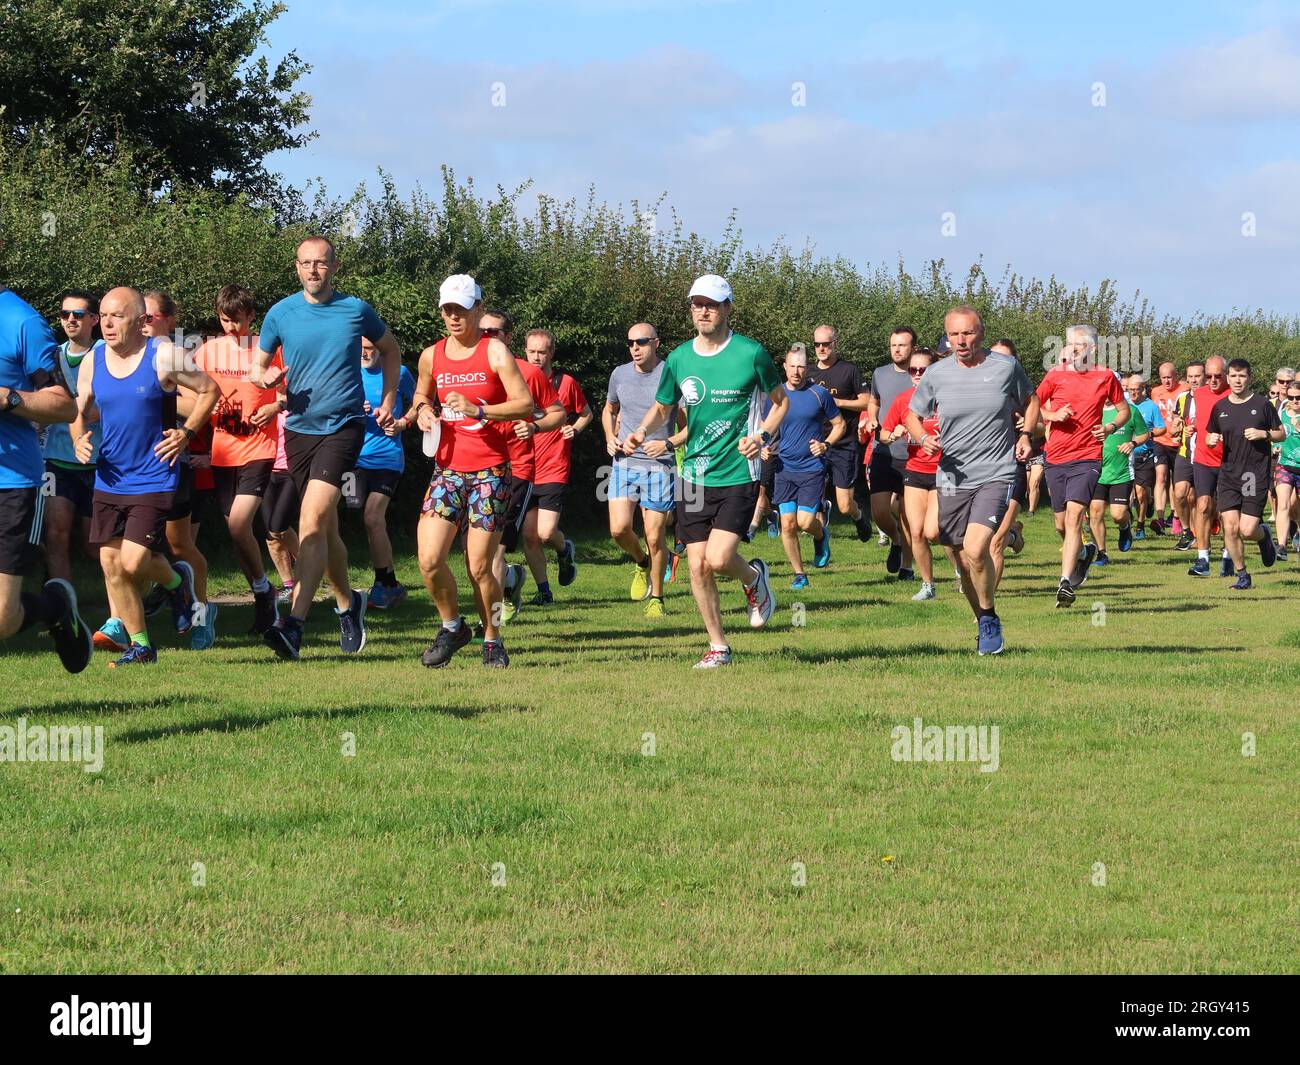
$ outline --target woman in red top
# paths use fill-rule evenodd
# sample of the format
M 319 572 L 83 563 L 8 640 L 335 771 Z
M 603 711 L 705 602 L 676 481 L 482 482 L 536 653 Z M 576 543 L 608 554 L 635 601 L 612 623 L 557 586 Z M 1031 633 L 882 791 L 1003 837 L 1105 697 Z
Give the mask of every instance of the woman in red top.
M 511 421 L 532 416 L 533 402 L 515 360 L 503 342 L 484 335 L 479 326 L 483 311 L 481 290 L 469 275 L 452 275 L 440 286 L 439 307 L 449 336 L 422 351 L 413 408 L 419 429 L 429 432 L 438 424 L 439 443 L 418 526 L 418 557 L 424 582 L 442 618 L 442 628 L 421 657 L 425 667 L 440 668 L 473 637 L 471 629 L 459 615 L 457 584 L 446 560 L 459 529 L 466 527 L 465 548 L 468 572 L 474 585 L 476 605 L 484 627 L 483 665 L 502 669 L 509 664 L 499 633 L 502 591 L 491 564 L 502 536 L 509 495 L 510 464 L 506 433 L 511 430 Z
M 914 559 L 921 578 L 921 589 L 912 597 L 914 601 L 925 601 L 935 598 L 932 554 L 930 544 L 938 540 L 938 495 L 936 483 L 940 452 L 937 448 L 932 454 L 908 439 L 908 458 L 904 473 L 903 505 Z M 934 360 L 933 352 L 927 348 L 918 348 L 910 355 L 909 370 L 914 385 L 897 396 L 881 424 L 880 442 L 887 443 L 907 435 L 905 420 L 916 382 Z M 938 437 L 939 421 L 937 412 L 922 422 L 926 432 Z

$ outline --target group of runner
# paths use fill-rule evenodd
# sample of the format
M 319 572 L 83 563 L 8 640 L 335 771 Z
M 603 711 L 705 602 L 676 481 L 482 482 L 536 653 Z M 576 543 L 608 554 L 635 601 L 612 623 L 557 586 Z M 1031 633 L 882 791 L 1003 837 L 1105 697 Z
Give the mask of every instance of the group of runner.
M 314 594 L 328 576 L 344 654 L 365 648 L 367 608 L 392 609 L 407 595 L 395 572 L 386 512 L 406 465 L 401 433 L 420 430 L 433 465 L 416 529 L 420 574 L 442 622 L 420 660 L 439 669 L 479 633 L 485 667 L 509 665 L 501 628 L 517 614 L 531 573 L 536 607 L 552 602 L 545 547 L 554 549 L 561 587 L 577 577 L 576 549 L 560 528 L 574 438 L 596 419 L 577 380 L 555 367 L 556 337 L 546 329 L 531 329 L 517 358 L 510 315 L 487 308 L 474 278 L 453 274 L 438 290 L 446 337 L 425 349 L 412 376 L 389 329 L 366 302 L 333 289 L 340 262 L 330 240 L 304 240 L 295 263 L 302 290 L 270 307 L 256 336 L 253 295 L 235 284 L 221 289 L 214 306 L 224 333 L 191 352 L 173 342 L 178 308 L 166 294 L 117 287 L 101 298 L 70 291 L 61 306 L 62 346 L 34 310 L 8 289 L 0 297 L 0 636 L 44 623 L 66 668 L 85 669 L 94 641 L 122 652 L 113 667 L 157 661 L 145 616 L 169 605 L 173 627 L 201 651 L 215 640 L 217 605 L 209 602 L 195 527 L 218 505 L 255 605 L 253 628 L 280 658 L 298 659 Z M 730 330 L 734 293 L 724 277 L 703 275 L 688 292 L 694 336 L 662 357 L 655 325 L 637 322 L 627 333 L 629 360 L 612 372 L 600 421 L 611 462 L 606 481 L 611 536 L 631 560 L 629 596 L 658 618 L 679 556 L 684 558 L 709 645 L 696 668 L 730 664 L 717 578 L 738 580 L 752 628 L 768 624 L 776 605 L 767 563 L 741 554 L 768 512 L 792 569 L 792 590 L 808 586 L 800 536 L 810 537 L 815 570 L 830 564 L 832 509 L 849 518 L 863 542 L 878 528 L 889 546 L 885 568 L 901 582 L 921 577 L 916 602 L 936 598 L 932 543 L 942 545 L 976 620 L 978 654 L 999 654 L 1005 645 L 995 601 L 1007 554 L 1023 547 L 1021 511 L 1033 513 L 1045 478 L 1062 547 L 1056 606 L 1069 607 L 1094 566 L 1106 564 L 1106 516 L 1116 524 L 1118 549 L 1171 527 L 1182 550 L 1198 549 L 1192 575 L 1209 575 L 1210 536 L 1223 530 L 1222 574 L 1250 588 L 1244 541 L 1257 542 L 1263 566 L 1284 555 L 1300 478 L 1300 391 L 1292 371 L 1280 371 L 1271 398 L 1254 393 L 1246 360 L 1194 362 L 1182 382 L 1168 362 L 1149 397 L 1143 379 L 1096 366 L 1097 334 L 1088 326 L 1071 327 L 1059 363 L 1034 390 L 1009 340 L 986 347 L 980 314 L 965 305 L 948 311 L 939 350 L 920 347 L 910 327 L 891 332 L 888 361 L 864 384 L 859 368 L 839 357 L 836 328 L 821 324 L 813 333 L 814 360 L 796 343 L 778 366 L 758 342 Z M 111 617 L 93 638 L 79 615 L 69 559 L 75 543 L 91 545 L 103 569 Z M 376 577 L 369 592 L 350 586 L 339 502 L 361 511 Z M 479 624 L 463 618 L 450 555 L 460 539 Z M 43 538 L 50 574 L 39 595 L 20 590 Z M 257 520 L 283 585 L 278 597 L 263 568 Z M 1280 542 L 1261 518 L 1271 494 Z M 43 454 L 34 425 L 47 426 Z

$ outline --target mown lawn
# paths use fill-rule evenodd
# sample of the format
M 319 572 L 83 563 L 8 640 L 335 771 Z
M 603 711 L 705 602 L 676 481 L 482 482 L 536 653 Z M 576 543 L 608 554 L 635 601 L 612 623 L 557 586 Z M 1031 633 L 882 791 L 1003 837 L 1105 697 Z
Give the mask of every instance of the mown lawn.
M 975 627 L 943 563 L 938 601 L 919 605 L 883 571 L 884 549 L 837 536 L 835 562 L 795 594 L 778 543 L 761 534 L 755 550 L 773 564 L 780 608 L 767 631 L 745 629 L 736 587 L 723 588 L 737 664 L 708 674 L 690 669 L 705 646 L 685 579 L 669 587 L 669 617 L 651 623 L 626 596 L 627 567 L 604 540 L 583 542 L 579 578 L 548 610 L 527 610 L 506 629 L 511 669 L 485 672 L 474 644 L 443 672 L 424 670 L 417 659 L 436 622 L 423 590 L 390 616 L 371 615 L 367 651 L 342 661 L 329 603 L 317 603 L 301 663 L 280 663 L 246 630 L 251 608 L 222 607 L 217 648 L 201 654 L 163 646 L 158 667 L 111 673 L 102 653 L 82 676 L 64 675 L 38 635 L 7 642 L 0 723 L 103 725 L 106 761 L 97 775 L 70 764 L 0 763 L 0 972 L 795 971 L 1293 972 L 1300 968 L 1297 817 L 1300 752 L 1300 563 L 1263 572 L 1245 595 L 1189 576 L 1170 539 L 1145 541 L 1091 580 L 1072 611 L 1054 610 L 1055 539 L 1046 513 L 1030 522 L 1027 553 L 1011 562 L 1000 605 L 1010 649 L 996 660 L 974 655 Z M 927 724 L 997 724 L 1001 767 L 891 760 L 891 729 L 920 715 Z M 790 625 L 795 597 L 807 607 L 804 626 Z M 239 582 L 222 573 L 213 590 L 236 590 Z M 418 584 L 412 559 L 398 573 Z

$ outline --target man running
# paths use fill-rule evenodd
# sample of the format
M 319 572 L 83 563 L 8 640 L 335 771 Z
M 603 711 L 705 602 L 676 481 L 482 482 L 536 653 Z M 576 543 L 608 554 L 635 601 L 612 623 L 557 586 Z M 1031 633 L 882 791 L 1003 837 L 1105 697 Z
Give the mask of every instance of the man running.
M 76 595 L 69 581 L 57 576 L 47 580 L 38 594 L 22 591 L 23 577 L 34 569 L 38 556 L 44 505 L 42 456 L 35 426 L 69 422 L 76 414 L 75 402 L 61 379 L 59 350 L 51 330 L 35 309 L 6 287 L 0 285 L 0 640 L 37 624 L 47 627 L 62 665 L 70 673 L 82 672 L 92 656 L 92 635 L 79 614 Z
M 1213 443 L 1208 439 L 1214 407 L 1229 393 L 1224 359 L 1214 355 L 1205 361 L 1205 384 L 1192 391 L 1187 402 L 1186 420 L 1191 430 L 1188 445 L 1195 499 L 1193 515 L 1197 559 L 1187 572 L 1192 576 L 1208 577 L 1210 572 L 1209 557 L 1213 527 L 1218 517 L 1215 509 L 1218 483 L 1222 462 L 1222 448 L 1218 433 Z M 1233 564 L 1225 547 L 1220 573 L 1224 577 L 1233 576 Z
M 812 336 L 816 364 L 808 369 L 807 380 L 828 392 L 843 416 L 847 427 L 856 427 L 861 413 L 869 409 L 872 397 L 871 390 L 864 385 L 859 367 L 854 363 L 841 359 L 838 354 L 838 333 L 834 326 L 824 324 L 816 327 Z M 859 540 L 865 543 L 870 540 L 872 530 L 870 518 L 863 513 L 855 496 L 855 487 L 859 474 L 857 432 L 848 431 L 827 451 L 827 464 L 838 510 L 854 522 Z
M 670 556 L 666 538 L 668 518 L 676 505 L 676 474 L 673 450 L 687 439 L 685 430 L 669 433 L 686 419 L 676 406 L 663 424 L 654 430 L 633 454 L 625 454 L 619 432 L 620 426 L 639 426 L 655 403 L 663 371 L 658 333 L 653 325 L 642 322 L 631 327 L 626 335 L 630 361 L 613 369 L 601 418 L 612 466 L 608 494 L 610 533 L 616 544 L 631 558 L 634 567 L 628 597 L 634 601 L 645 601 L 645 616 L 660 617 L 664 614 L 664 579 Z M 644 549 L 634 529 L 634 515 L 639 506 L 646 540 Z
M 534 403 L 515 360 L 502 340 L 483 335 L 480 326 L 483 310 L 481 289 L 470 275 L 451 275 L 439 287 L 439 307 L 448 336 L 425 349 L 420 356 L 414 411 L 420 429 L 428 432 L 439 426 L 437 451 L 418 526 L 418 548 L 421 573 L 441 619 L 440 630 L 420 659 L 427 668 L 443 668 L 474 636 L 460 614 L 457 585 L 447 560 L 459 530 L 465 526 L 465 552 L 479 618 L 484 626 L 483 666 L 504 669 L 510 663 L 499 630 L 502 592 L 493 564 L 501 536 L 509 492 L 509 423 L 532 416 Z
M 92 451 L 90 464 L 77 463 L 67 423 L 62 422 L 48 423 L 44 446 L 44 467 L 49 490 L 44 491 L 44 537 L 48 576 L 70 581 L 72 546 L 75 541 L 79 551 L 97 559 L 97 552 L 91 551 L 88 536 L 94 486 L 96 449 L 99 439 L 99 425 L 92 427 Z M 99 321 L 97 297 L 84 290 L 68 290 L 61 300 L 60 324 L 67 339 L 59 345 L 57 355 L 61 380 L 74 397 L 79 364 L 95 343 L 94 333 Z
M 374 572 L 374 582 L 368 594 L 367 608 L 386 610 L 401 603 L 406 597 L 406 588 L 396 579 L 392 547 L 387 528 L 387 511 L 404 471 L 405 456 L 401 435 L 414 421 L 405 415 L 413 400 L 416 385 L 415 378 L 405 366 L 401 366 L 393 419 L 381 428 L 373 413 L 382 406 L 384 369 L 378 351 L 372 342 L 363 337 L 361 348 L 362 381 L 365 394 L 365 433 L 353 477 L 344 481 L 343 497 L 347 506 L 361 510 Z
M 1133 465 L 1136 448 L 1150 439 L 1150 432 L 1146 422 L 1136 404 L 1126 397 L 1120 404 L 1127 406 L 1128 416 L 1122 427 L 1104 438 L 1100 476 L 1092 494 L 1088 517 L 1096 552 L 1092 564 L 1098 566 L 1108 565 L 1110 560 L 1106 551 L 1105 520 L 1107 504 L 1118 531 L 1118 547 L 1121 552 L 1129 552 L 1133 541 L 1133 525 L 1130 508 L 1130 496 L 1133 484 Z M 1102 412 L 1103 426 L 1114 424 L 1120 412 L 1115 405 L 1107 403 Z
M 907 441 L 900 438 L 885 446 L 874 447 L 868 472 L 871 518 L 883 534 L 888 536 L 891 544 L 886 561 L 887 572 L 898 575 L 899 580 L 912 580 L 912 557 L 901 509 L 903 489 L 903 470 L 907 461 Z M 892 330 L 889 340 L 889 361 L 873 371 L 870 384 L 870 398 L 867 410 L 867 432 L 874 435 L 878 445 L 880 421 L 899 394 L 912 388 L 912 379 L 909 371 L 910 357 L 916 345 L 916 332 L 906 325 Z
M 954 356 L 935 362 L 924 372 L 908 405 L 907 432 L 930 454 L 939 453 L 938 535 L 940 543 L 953 548 L 964 591 L 978 622 L 977 650 L 980 655 L 1000 654 L 1005 648 L 1002 626 L 995 607 L 996 572 L 989 545 L 1003 518 L 1014 487 L 1017 462 L 1027 457 L 1040 406 L 1020 361 L 992 355 L 983 347 L 984 327 L 979 314 L 969 306 L 957 306 L 946 312 L 945 329 Z M 939 437 L 925 429 L 923 419 L 938 414 Z M 1023 415 L 1024 432 L 1017 433 L 1016 416 Z
M 687 417 L 686 451 L 681 468 L 682 491 L 677 503 L 677 535 L 686 544 L 693 593 L 710 641 L 709 649 L 695 667 L 705 669 L 731 665 L 733 655 L 724 635 L 716 576 L 723 573 L 741 582 L 747 600 L 751 628 L 765 626 L 775 608 L 766 565 L 761 559 L 743 560 L 736 551 L 755 509 L 762 447 L 769 446 L 788 409 L 786 394 L 769 354 L 756 341 L 729 330 L 734 295 L 727 279 L 711 274 L 696 279 L 689 292 L 691 315 L 698 336 L 674 349 L 665 361 L 655 405 L 624 440 L 624 454 L 634 454 L 652 432 L 668 420 L 676 404 L 685 405 Z M 764 419 L 758 417 L 762 395 L 768 395 L 773 405 Z
M 278 620 L 277 602 L 263 567 L 261 549 L 253 531 L 253 520 L 261 507 L 271 475 L 277 448 L 274 420 L 269 415 L 259 418 L 259 413 L 270 404 L 278 408 L 279 396 L 274 388 L 257 388 L 248 380 L 257 338 L 250 333 L 256 309 L 252 293 L 242 285 L 228 284 L 219 291 L 215 307 L 223 335 L 206 341 L 195 354 L 195 365 L 215 381 L 221 393 L 212 420 L 211 469 L 217 494 L 237 560 L 254 597 L 254 618 L 250 633 L 262 635 Z M 278 379 L 284 368 L 278 355 L 272 361 Z
M 558 430 L 534 436 L 535 475 L 534 490 L 529 501 L 523 529 L 524 554 L 537 589 L 530 605 L 543 606 L 553 602 L 543 548 L 544 544 L 553 547 L 557 553 L 559 585 L 568 586 L 576 579 L 577 568 L 575 546 L 560 530 L 559 524 L 571 470 L 572 441 L 592 423 L 594 415 L 576 378 L 553 365 L 556 348 L 555 336 L 547 329 L 532 329 L 525 335 L 525 352 L 527 359 L 547 376 L 567 415 L 567 420 Z
M 1222 521 L 1225 544 L 1234 567 L 1236 579 L 1231 590 L 1248 590 L 1252 582 L 1245 563 L 1243 540 L 1258 542 L 1261 561 L 1266 568 L 1275 564 L 1276 548 L 1268 526 L 1262 520 L 1272 473 L 1272 443 L 1282 441 L 1285 436 L 1277 411 L 1267 399 L 1251 391 L 1251 365 L 1246 359 L 1236 358 L 1227 364 L 1226 374 L 1229 393 L 1216 403 L 1207 422 L 1206 447 L 1221 449 L 1221 458 L 1216 495 L 1216 505 Z
M 1158 404 L 1148 396 L 1144 377 L 1139 373 L 1134 373 L 1125 378 L 1124 387 L 1128 402 L 1140 413 L 1150 435 L 1145 442 L 1136 442 L 1130 460 L 1133 483 L 1133 502 L 1135 506 L 1133 540 L 1145 540 L 1145 524 L 1148 517 L 1154 515 L 1153 502 L 1157 473 L 1153 440 L 1155 435 L 1167 428 Z M 1152 525 L 1156 525 L 1156 519 L 1152 517 Z
M 907 438 L 909 456 L 904 472 L 904 489 L 903 498 L 906 526 L 910 534 L 912 554 L 921 577 L 921 588 L 911 599 L 918 602 L 931 600 L 936 597 L 931 543 L 938 540 L 938 496 L 936 478 L 941 457 L 940 451 L 929 452 L 911 440 L 907 430 L 907 415 L 915 387 L 898 394 L 881 425 L 880 440 L 889 444 L 898 437 Z M 914 381 L 918 381 L 935 359 L 930 348 L 917 348 L 910 357 L 909 373 Z M 923 419 L 922 428 L 933 440 L 939 437 L 939 419 L 935 414 Z
M 333 243 L 322 236 L 304 239 L 296 251 L 296 271 L 303 290 L 274 304 L 264 319 L 249 380 L 256 386 L 274 386 L 278 379 L 265 377 L 273 354 L 281 348 L 286 369 L 285 452 L 301 500 L 299 520 L 300 551 L 291 613 L 264 633 L 265 642 L 284 660 L 298 660 L 307 616 L 323 575 L 327 573 L 333 588 L 340 627 L 340 649 L 347 654 L 359 653 L 365 646 L 366 593 L 351 588 L 347 567 L 347 550 L 338 532 L 338 507 L 344 473 L 354 469 L 364 440 L 365 395 L 359 355 L 363 336 L 375 344 L 384 363 L 382 403 L 370 413 L 382 430 L 392 421 L 402 356 L 394 336 L 367 302 L 335 291 L 333 282 L 340 265 Z
M 171 566 L 161 551 L 178 477 L 177 464 L 190 441 L 208 422 L 221 394 L 215 382 L 199 369 L 186 369 L 186 353 L 166 339 L 144 335 L 146 303 L 136 290 L 119 286 L 105 295 L 99 307 L 104 341 L 79 366 L 77 416 L 70 431 L 79 461 L 90 458 L 92 409 L 97 410 L 103 430 L 94 493 L 91 541 L 99 545 L 101 563 L 112 601 L 129 635 L 130 647 L 111 667 L 156 663 L 158 657 L 148 634 L 139 585 L 151 580 L 169 593 L 176 632 L 183 634 L 205 623 L 203 601 L 196 599 L 193 570 L 183 559 Z M 183 385 L 194 394 L 193 408 L 181 427 L 176 427 L 177 387 Z
M 808 381 L 806 351 L 802 347 L 790 349 L 785 358 L 787 409 L 776 444 L 763 446 L 760 453 L 764 461 L 775 461 L 772 503 L 779 513 L 783 546 L 794 573 L 791 589 L 807 588 L 809 583 L 804 569 L 799 541 L 800 532 L 808 534 L 814 543 L 814 567 L 823 568 L 831 561 L 829 502 L 824 499 L 830 452 L 845 433 L 846 426 L 839 407 L 826 389 Z M 770 403 L 764 403 L 764 416 L 769 412 Z
M 1159 384 L 1150 390 L 1150 399 L 1158 408 L 1160 415 L 1160 425 L 1153 434 L 1150 444 L 1155 470 L 1154 502 L 1155 514 L 1150 524 L 1153 532 L 1163 534 L 1169 522 L 1169 509 L 1172 504 L 1178 515 L 1177 505 L 1172 503 L 1173 471 L 1180 443 L 1173 435 L 1169 427 L 1176 409 L 1179 396 L 1188 390 L 1187 385 L 1179 380 L 1174 362 L 1164 361 L 1158 367 Z
M 1172 437 L 1178 442 L 1178 450 L 1174 460 L 1172 479 L 1173 483 L 1173 504 L 1176 516 L 1172 530 L 1179 538 L 1175 545 L 1176 550 L 1189 551 L 1196 543 L 1194 529 L 1195 497 L 1190 449 L 1193 432 L 1189 415 L 1193 392 L 1204 384 L 1205 364 L 1198 361 L 1189 364 L 1186 370 L 1185 388 L 1176 398 L 1172 416 L 1166 418 Z
M 1097 335 L 1093 326 L 1079 325 L 1068 327 L 1062 352 L 1062 364 L 1048 371 L 1036 391 L 1044 420 L 1052 423 L 1045 447 L 1048 489 L 1051 497 L 1056 528 L 1062 539 L 1061 575 L 1056 598 L 1057 607 L 1068 607 L 1075 602 L 1075 590 L 1087 580 L 1088 570 L 1097 553 L 1096 545 L 1082 543 L 1082 525 L 1101 475 L 1102 444 L 1106 437 L 1123 429 L 1131 415 L 1118 379 L 1111 370 L 1095 366 Z M 1103 423 L 1102 411 L 1107 401 L 1118 407 L 1114 420 Z

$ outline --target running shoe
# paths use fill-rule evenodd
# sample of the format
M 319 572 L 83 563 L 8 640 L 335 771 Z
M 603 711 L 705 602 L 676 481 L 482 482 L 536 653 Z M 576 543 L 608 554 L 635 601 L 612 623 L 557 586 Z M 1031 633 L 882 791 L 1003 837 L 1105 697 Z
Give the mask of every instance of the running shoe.
M 157 654 L 154 648 L 141 644 L 132 643 L 123 655 L 115 661 L 109 663 L 109 668 L 113 669 L 135 664 L 157 664 Z
M 193 607 L 195 600 L 194 577 L 193 571 L 188 562 L 179 561 L 174 564 L 173 569 L 181 578 L 180 583 L 175 589 L 165 593 L 170 599 L 175 629 L 178 634 L 188 633 L 193 624 Z
M 750 611 L 750 624 L 752 628 L 762 628 L 770 618 L 775 608 L 775 603 L 770 586 L 768 568 L 763 560 L 755 558 L 748 560 L 758 575 L 752 587 L 744 588 Z
M 1023 522 L 1018 520 L 1014 524 L 1008 535 L 1006 542 L 1007 549 L 1014 555 L 1018 555 L 1023 549 L 1025 545 L 1023 534 Z
M 1291 549 L 1300 554 L 1300 531 L 1296 531 L 1291 538 Z
M 1072 606 L 1075 602 L 1076 596 L 1075 590 L 1068 579 L 1062 578 L 1058 587 L 1056 595 L 1056 607 L 1059 608 Z
M 995 616 L 984 616 L 979 619 L 979 629 L 977 643 L 978 652 L 980 656 L 1000 654 L 1004 649 L 1004 644 L 1000 619 Z
M 1244 570 L 1238 574 L 1237 573 L 1235 582 L 1230 586 L 1230 590 L 1249 590 L 1252 586 L 1252 580 L 1248 572 Z
M 529 605 L 536 607 L 551 605 L 554 603 L 553 595 L 549 590 L 545 591 L 538 590 L 529 601 Z
M 1166 523 L 1161 519 L 1157 517 L 1150 520 L 1150 531 L 1155 535 L 1163 535 L 1166 531 Z
M 901 544 L 895 544 L 891 542 L 886 538 L 885 542 L 890 544 L 886 562 L 887 573 L 896 574 L 900 571 L 903 554 L 903 549 Z
M 897 580 L 900 582 L 908 582 L 914 580 L 915 578 L 913 569 L 905 568 L 900 568 L 897 575 Z
M 522 593 L 527 580 L 528 570 L 521 564 L 509 564 L 506 570 L 506 583 L 505 596 L 508 601 L 506 606 L 503 610 L 503 620 L 512 620 L 520 610 L 522 603 Z
M 799 573 L 793 579 L 791 585 L 791 590 L 799 590 L 807 588 L 811 585 L 805 573 Z
M 665 616 L 664 602 L 662 598 L 651 595 L 646 598 L 643 614 L 649 618 L 660 618 Z
M 509 667 L 509 659 L 503 644 L 499 639 L 494 641 L 488 641 L 483 644 L 483 653 L 482 658 L 484 666 L 490 668 L 504 669 Z
M 1263 537 L 1259 542 L 1259 551 L 1262 564 L 1267 568 L 1274 564 L 1278 556 L 1278 548 L 1268 525 L 1263 525 Z
M 822 522 L 823 530 L 829 531 L 833 511 L 831 501 L 825 498 L 822 502 L 820 515 Z
M 1125 553 L 1130 550 L 1134 539 L 1134 531 L 1131 525 L 1121 526 L 1118 531 L 1118 545 L 1121 553 Z
M 860 542 L 869 543 L 873 532 L 873 527 L 869 516 L 864 512 L 860 516 L 855 523 L 858 538 Z
M 294 591 L 294 583 L 292 582 L 281 587 L 276 597 L 278 604 L 291 605 Z
M 767 533 L 768 537 L 774 539 L 780 537 L 780 526 L 778 513 L 774 510 L 768 512 L 767 521 Z
M 209 649 L 214 645 L 216 634 L 215 625 L 218 612 L 217 604 L 208 603 L 202 604 L 195 622 L 190 629 L 190 650 L 201 651 Z
M 928 601 L 936 598 L 936 593 L 934 585 L 929 582 L 922 582 L 919 591 L 911 597 L 914 602 Z
M 279 620 L 263 634 L 263 640 L 281 659 L 293 661 L 299 660 L 302 637 L 302 628 L 300 624 L 294 624 L 291 618 Z
M 169 593 L 162 585 L 154 584 L 150 591 L 142 600 L 142 604 L 146 618 L 153 617 L 168 605 Z
M 1220 573 L 1220 578 L 1226 578 L 1234 576 L 1235 571 L 1234 566 L 1230 558 L 1226 554 L 1221 558 Z
M 1198 557 L 1188 571 L 1188 575 L 1199 577 L 1209 577 L 1209 560 Z
M 128 649 L 131 642 L 123 622 L 117 618 L 110 617 L 93 636 L 93 644 L 95 648 L 122 652 Z
M 55 595 L 61 600 L 62 609 L 58 618 L 48 624 L 48 630 L 54 641 L 56 651 L 65 670 L 75 674 L 84 670 L 92 657 L 94 645 L 92 634 L 79 614 L 76 594 L 72 585 L 64 579 L 54 578 L 45 582 L 44 590 Z
M 722 666 L 728 666 L 732 664 L 732 657 L 730 647 L 721 650 L 709 649 L 700 660 L 692 667 L 696 669 L 710 669 Z
M 633 573 L 629 589 L 629 599 L 633 601 L 642 601 L 650 594 L 650 583 L 648 577 L 648 559 L 645 565 L 633 562 L 632 567 Z
M 440 668 L 446 665 L 456 652 L 473 639 L 470 627 L 463 620 L 454 633 L 444 626 L 440 628 L 435 640 L 421 655 L 421 663 L 428 668 Z
M 1275 561 L 1285 562 L 1289 562 L 1288 548 L 1282 545 L 1277 545 L 1276 550 Z
M 366 629 L 364 621 L 368 600 L 367 593 L 353 589 L 350 607 L 345 611 L 339 611 L 336 606 L 335 612 L 339 619 L 340 627 L 340 647 L 343 653 L 355 654 L 364 649 L 366 641 Z
M 558 560 L 559 585 L 564 586 L 570 586 L 576 578 L 577 571 L 576 554 L 576 548 L 572 541 L 565 538 L 563 550 L 559 553 Z
M 1180 534 L 1175 546 L 1176 550 L 1181 551 L 1187 551 L 1191 549 L 1195 542 L 1194 534 L 1190 532 L 1184 532 Z
M 384 585 L 376 582 L 369 591 L 367 599 L 367 609 L 375 609 L 386 610 L 396 606 L 403 602 L 407 596 L 407 588 L 400 583 L 392 586 Z
M 1103 566 L 1108 565 L 1110 561 L 1108 555 L 1105 551 L 1100 551 L 1096 556 L 1092 563 L 1093 566 Z
M 1138 525 L 1133 530 L 1132 540 L 1144 540 L 1147 538 L 1145 529 L 1142 525 Z
M 816 568 L 824 568 L 830 563 L 832 555 L 831 546 L 831 532 L 829 522 L 823 525 L 823 535 L 821 539 L 813 541 L 815 549 L 813 563 Z
M 1097 547 L 1092 543 L 1087 543 L 1082 549 L 1081 554 L 1071 577 L 1071 584 L 1076 589 L 1086 583 L 1091 565 L 1097 556 Z
M 879 530 L 877 537 L 878 546 L 888 546 L 892 543 L 889 537 L 883 530 Z
M 279 617 L 276 593 L 268 589 L 266 592 L 254 592 L 254 618 L 250 633 L 257 635 L 262 634 L 278 621 Z

